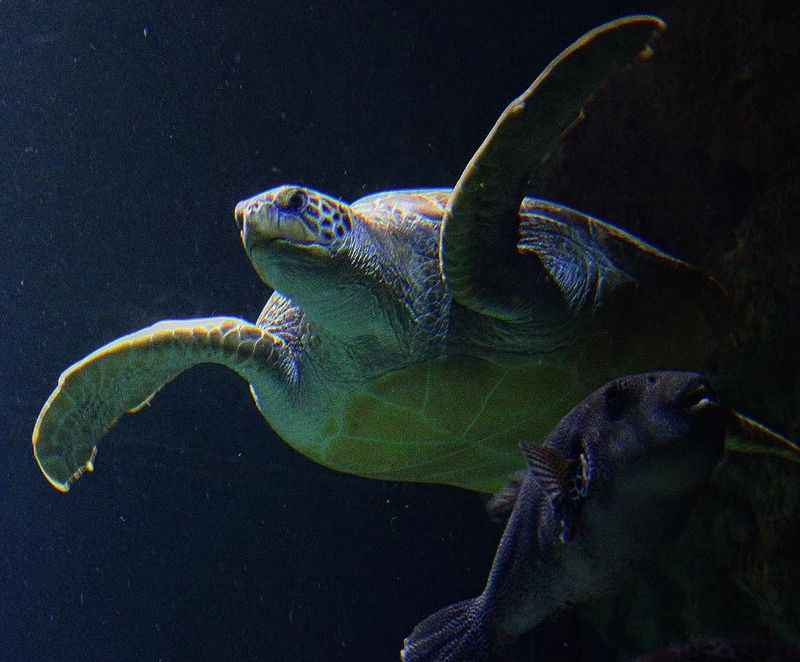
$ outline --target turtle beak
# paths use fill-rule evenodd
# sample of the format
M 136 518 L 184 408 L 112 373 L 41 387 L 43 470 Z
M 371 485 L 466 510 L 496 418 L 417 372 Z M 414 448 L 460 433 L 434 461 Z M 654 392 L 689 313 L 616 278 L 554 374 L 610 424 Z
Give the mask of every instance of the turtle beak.
M 246 212 L 245 207 L 245 201 L 240 201 L 236 206 L 234 212 L 234 217 L 236 225 L 240 233 L 242 232 L 244 224 Z
M 269 211 L 270 205 L 266 204 L 260 194 L 251 198 L 240 201 L 236 206 L 234 212 L 234 219 L 241 236 L 242 242 L 249 254 L 253 246 L 258 240 L 267 238 L 268 230 L 273 224 L 269 222 L 271 215 Z
M 258 244 L 264 244 L 279 240 L 294 244 L 308 244 L 316 242 L 316 238 L 309 228 L 295 215 L 282 213 L 273 203 L 272 198 L 263 194 L 238 202 L 234 211 L 234 218 L 241 235 L 243 243 L 248 253 L 252 253 L 253 247 Z
M 241 202 L 236 206 L 235 213 L 235 221 L 241 237 L 242 243 L 248 254 L 250 254 L 253 242 L 253 223 L 251 220 L 251 214 L 249 209 L 245 203 Z

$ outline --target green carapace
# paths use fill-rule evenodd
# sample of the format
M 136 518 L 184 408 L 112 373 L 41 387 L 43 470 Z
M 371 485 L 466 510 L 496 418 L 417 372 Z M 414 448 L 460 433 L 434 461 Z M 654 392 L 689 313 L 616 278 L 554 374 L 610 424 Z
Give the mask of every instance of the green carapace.
M 403 190 L 372 195 L 349 204 L 297 185 L 281 186 L 238 203 L 235 214 L 245 251 L 261 278 L 274 291 L 255 323 L 232 317 L 164 321 L 111 342 L 66 370 L 39 415 L 33 435 L 34 456 L 51 485 L 63 491 L 93 465 L 99 440 L 125 412 L 138 410 L 166 383 L 200 362 L 226 365 L 249 382 L 252 395 L 263 416 L 286 443 L 325 467 L 370 478 L 447 484 L 480 491 L 496 491 L 524 463 L 517 449 L 520 439 L 541 439 L 570 408 L 600 385 L 625 373 L 665 369 L 703 369 L 719 320 L 707 316 L 722 307 L 723 294 L 712 278 L 621 230 L 582 213 L 526 194 L 535 192 L 548 156 L 557 150 L 562 134 L 580 118 L 589 99 L 615 69 L 649 57 L 651 39 L 665 27 L 657 17 L 631 16 L 602 26 L 581 37 L 547 66 L 528 90 L 507 107 L 452 189 Z M 797 448 L 776 435 L 769 441 L 777 452 L 793 454 Z

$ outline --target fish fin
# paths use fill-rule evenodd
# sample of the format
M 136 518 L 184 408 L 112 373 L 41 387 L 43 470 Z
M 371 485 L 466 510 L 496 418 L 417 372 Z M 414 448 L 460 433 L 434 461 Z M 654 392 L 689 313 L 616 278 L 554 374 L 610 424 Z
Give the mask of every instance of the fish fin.
M 796 462 L 800 462 L 800 447 L 786 437 L 738 411 L 732 410 L 730 414 L 729 427 L 729 435 L 726 441 L 726 448 L 735 452 L 756 453 L 762 453 L 776 456 Z
M 559 508 L 559 539 L 561 543 L 567 543 L 572 541 L 575 537 L 580 526 L 581 506 L 581 502 L 571 501 L 566 501 L 561 504 Z
M 491 632 L 481 598 L 476 598 L 459 602 L 437 611 L 417 625 L 405 640 L 401 652 L 401 662 L 483 662 L 488 660 L 492 647 Z
M 566 459 L 554 450 L 546 447 L 541 447 L 526 443 L 521 443 L 520 447 L 528 462 L 529 468 L 539 484 L 553 501 L 569 493 L 569 479 L 576 461 Z
M 487 512 L 491 521 L 503 524 L 508 518 L 513 510 L 515 504 L 523 481 L 525 476 L 526 471 L 520 471 L 514 473 L 511 477 L 508 484 L 502 488 L 490 498 L 486 505 Z

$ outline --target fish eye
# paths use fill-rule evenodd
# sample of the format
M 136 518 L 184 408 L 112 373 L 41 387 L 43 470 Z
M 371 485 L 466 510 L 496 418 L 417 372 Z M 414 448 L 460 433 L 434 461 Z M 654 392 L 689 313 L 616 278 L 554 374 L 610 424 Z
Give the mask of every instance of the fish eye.
M 306 207 L 308 202 L 308 197 L 306 193 L 300 189 L 296 189 L 285 194 L 280 201 L 280 205 L 287 211 L 298 213 L 303 211 Z

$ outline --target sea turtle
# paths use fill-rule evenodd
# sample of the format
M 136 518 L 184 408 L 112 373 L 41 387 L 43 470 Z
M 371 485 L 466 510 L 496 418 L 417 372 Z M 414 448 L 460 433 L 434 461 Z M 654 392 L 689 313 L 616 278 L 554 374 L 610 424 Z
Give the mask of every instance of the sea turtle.
M 544 159 L 557 148 L 561 134 L 580 117 L 585 103 L 615 67 L 652 53 L 647 42 L 665 26 L 654 16 L 631 16 L 595 28 L 563 51 L 505 111 L 467 166 L 454 189 L 408 190 L 373 194 L 350 205 L 299 185 L 280 186 L 239 203 L 234 211 L 245 249 L 259 275 L 274 291 L 255 324 L 233 317 L 164 321 L 111 342 L 66 370 L 40 413 L 33 434 L 34 455 L 50 484 L 62 491 L 93 466 L 97 442 L 124 412 L 140 410 L 163 385 L 199 362 L 227 365 L 248 381 L 257 406 L 276 432 L 292 447 L 327 467 L 372 478 L 439 483 L 494 492 L 522 462 L 516 447 L 520 438 L 541 438 L 577 402 L 607 380 L 632 371 L 702 368 L 714 328 L 706 313 L 720 307 L 722 292 L 705 273 L 610 225 L 558 204 L 524 196 L 540 180 Z

